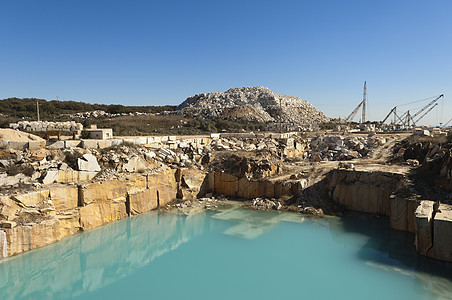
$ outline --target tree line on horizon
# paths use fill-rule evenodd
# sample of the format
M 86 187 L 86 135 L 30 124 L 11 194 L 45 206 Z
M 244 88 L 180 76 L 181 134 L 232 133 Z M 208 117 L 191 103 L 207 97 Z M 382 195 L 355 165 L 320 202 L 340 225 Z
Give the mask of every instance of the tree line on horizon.
M 37 102 L 39 102 L 40 118 L 49 121 L 63 115 L 92 111 L 101 110 L 111 114 L 132 113 L 138 112 L 145 113 L 159 113 L 165 111 L 173 111 L 177 107 L 173 105 L 155 106 L 126 106 L 118 104 L 92 104 L 83 102 L 71 101 L 62 101 L 52 100 L 48 101 L 44 99 L 30 98 L 16 98 L 14 97 L 0 100 L 0 112 L 1 116 L 5 117 L 21 119 L 37 119 Z

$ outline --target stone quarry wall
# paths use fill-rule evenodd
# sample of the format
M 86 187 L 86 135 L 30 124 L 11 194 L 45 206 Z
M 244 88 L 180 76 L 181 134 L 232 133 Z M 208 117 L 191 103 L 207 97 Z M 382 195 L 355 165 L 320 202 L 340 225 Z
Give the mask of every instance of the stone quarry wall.
M 306 180 L 275 180 L 267 179 L 253 180 L 246 177 L 239 177 L 223 172 L 217 172 L 219 171 L 209 173 L 207 178 L 208 186 L 208 191 L 234 198 L 250 199 L 259 198 L 277 198 L 286 195 L 299 195 L 307 183 Z
M 404 175 L 399 174 L 382 172 L 369 172 L 338 170 L 334 170 L 327 179 L 331 197 L 336 202 L 349 210 L 360 212 L 372 213 L 387 216 L 391 216 L 391 195 L 397 188 Z
M 116 180 L 97 182 L 76 186 L 54 186 L 35 192 L 9 196 L 5 196 L 1 199 L 0 214 L 0 257 L 6 257 L 53 243 L 68 235 L 94 228 L 113 221 L 152 210 L 167 204 L 178 197 L 193 198 L 199 193 L 206 174 L 196 170 L 178 169 L 167 169 L 157 173 L 145 175 L 134 174 L 125 180 Z
M 450 238 L 452 234 L 452 210 L 451 206 L 428 200 L 422 200 L 412 196 L 397 196 L 397 190 L 403 186 L 404 175 L 395 173 L 379 172 L 363 172 L 343 170 L 333 170 L 326 178 L 331 198 L 348 210 L 383 215 L 389 217 L 390 225 L 392 229 L 407 231 L 415 234 L 415 246 L 418 253 L 435 259 L 452 262 L 452 242 Z

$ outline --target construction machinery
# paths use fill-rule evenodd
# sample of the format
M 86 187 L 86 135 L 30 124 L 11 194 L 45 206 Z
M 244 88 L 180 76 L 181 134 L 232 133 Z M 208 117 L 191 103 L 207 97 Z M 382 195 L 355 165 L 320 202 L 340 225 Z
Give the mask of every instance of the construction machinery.
M 358 105 L 346 119 L 346 123 L 349 124 L 353 119 L 357 113 L 360 108 L 362 107 L 362 115 L 361 124 L 364 124 L 366 116 L 365 117 L 366 109 L 366 99 L 367 95 L 366 84 L 366 80 L 364 83 L 363 99 Z
M 397 113 L 397 108 L 406 104 L 401 105 L 393 107 L 387 115 L 380 124 L 384 124 L 391 115 L 393 115 L 393 119 L 392 124 L 394 125 L 405 126 L 409 127 L 414 126 L 432 110 L 438 105 L 438 100 L 445 96 L 442 94 L 437 96 L 430 102 L 415 113 L 411 114 L 409 110 L 399 116 Z M 427 99 L 430 99 L 434 97 L 432 97 Z M 424 100 L 419 100 L 422 101 Z M 417 102 L 419 101 L 414 101 Z
M 452 117 L 450 120 L 443 125 L 442 126 L 442 127 L 446 127 L 451 121 L 452 123 Z

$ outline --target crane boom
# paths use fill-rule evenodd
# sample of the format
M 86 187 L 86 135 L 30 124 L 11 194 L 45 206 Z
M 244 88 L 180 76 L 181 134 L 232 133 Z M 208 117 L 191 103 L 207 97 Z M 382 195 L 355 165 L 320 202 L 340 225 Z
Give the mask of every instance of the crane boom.
M 414 122 L 414 119 L 413 122 L 413 126 L 415 126 L 417 122 L 418 122 L 433 109 L 439 104 L 437 103 L 436 103 L 431 107 L 423 114 Z
M 447 122 L 441 127 L 446 127 L 452 120 L 452 118 Z
M 444 94 L 441 94 L 441 95 L 437 97 L 425 106 L 420 110 L 413 115 L 412 117 L 413 119 L 429 107 L 435 103 L 441 98 L 444 97 Z
M 359 103 L 359 104 L 346 119 L 346 121 L 347 123 L 352 120 L 358 111 L 361 106 L 363 105 L 363 101 Z
M 363 97 L 362 106 L 362 118 L 361 122 L 364 124 L 366 121 L 366 101 L 367 95 L 366 80 L 364 83 Z
M 385 117 L 381 123 L 382 124 L 385 122 L 396 109 L 396 107 L 393 107 L 386 117 Z

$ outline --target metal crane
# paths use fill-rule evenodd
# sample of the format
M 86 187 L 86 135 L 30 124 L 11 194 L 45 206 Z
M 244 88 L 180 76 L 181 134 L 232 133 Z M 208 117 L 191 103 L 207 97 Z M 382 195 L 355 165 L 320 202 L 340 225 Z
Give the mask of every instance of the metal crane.
M 436 107 L 437 103 L 436 103 L 440 98 L 444 97 L 444 94 L 441 94 L 441 95 L 437 97 L 412 116 L 411 119 L 413 122 L 413 126 L 415 126 L 417 122 L 421 119 L 429 112 L 435 107 Z M 415 118 L 425 110 L 429 107 L 431 108 L 426 112 L 426 113 L 421 116 L 418 120 L 414 121 L 414 117 Z M 431 107 L 430 106 L 434 105 L 435 106 Z
M 391 114 L 394 114 L 394 124 L 396 124 L 406 126 L 410 126 L 410 122 L 412 126 L 416 126 L 417 121 L 418 122 L 430 112 L 434 108 L 438 105 L 437 101 L 443 97 L 444 97 L 444 94 L 441 94 L 434 99 L 418 111 L 415 114 L 411 115 L 409 110 L 400 116 L 396 114 L 397 107 L 402 106 L 404 105 L 401 105 L 393 107 L 386 117 L 385 117 L 381 123 L 382 124 L 389 118 Z M 422 113 L 424 113 L 420 116 L 418 116 Z M 414 101 L 417 102 L 419 101 Z M 415 118 L 418 117 L 417 119 Z
M 447 122 L 441 127 L 446 127 L 452 120 L 452 118 Z
M 419 122 L 420 120 L 438 105 L 438 103 L 436 103 L 431 107 L 423 114 L 415 121 L 413 121 L 413 126 L 415 126 L 415 123 Z
M 366 101 L 366 97 L 367 91 L 366 86 L 366 82 L 365 80 L 364 85 L 363 99 L 359 104 L 346 119 L 346 123 L 347 123 L 351 122 L 361 107 L 362 105 L 362 116 L 361 123 L 365 123 L 365 119 Z
M 382 122 L 381 120 L 381 124 L 385 124 L 383 123 L 389 118 L 392 113 L 394 113 L 396 117 L 396 108 L 398 107 L 393 107 L 391 110 L 383 120 Z
M 353 119 L 362 105 L 363 105 L 363 102 L 360 102 L 359 104 L 346 119 L 345 122 L 346 120 L 346 124 L 347 123 Z

